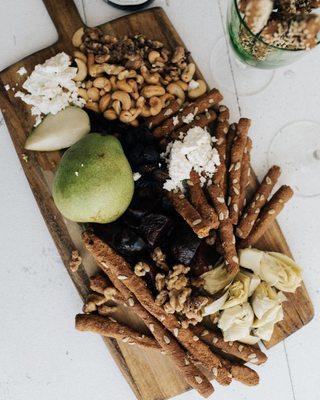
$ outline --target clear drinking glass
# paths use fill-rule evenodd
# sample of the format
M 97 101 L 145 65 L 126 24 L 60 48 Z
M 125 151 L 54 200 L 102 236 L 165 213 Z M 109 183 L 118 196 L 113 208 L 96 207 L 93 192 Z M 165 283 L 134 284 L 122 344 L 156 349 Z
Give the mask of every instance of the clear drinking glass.
M 281 48 L 265 43 L 258 35 L 253 33 L 247 26 L 239 9 L 237 0 L 229 0 L 226 29 L 224 37 L 220 38 L 216 44 L 211 56 L 211 70 L 217 85 L 239 96 L 253 95 L 261 92 L 269 85 L 273 78 L 275 69 L 289 65 L 306 55 L 311 50 L 290 50 Z M 297 121 L 288 124 L 279 130 L 275 135 L 271 143 L 268 153 L 269 165 L 276 164 L 282 167 L 282 179 L 293 187 L 297 195 L 304 197 L 312 197 L 320 195 L 320 125 L 314 121 Z

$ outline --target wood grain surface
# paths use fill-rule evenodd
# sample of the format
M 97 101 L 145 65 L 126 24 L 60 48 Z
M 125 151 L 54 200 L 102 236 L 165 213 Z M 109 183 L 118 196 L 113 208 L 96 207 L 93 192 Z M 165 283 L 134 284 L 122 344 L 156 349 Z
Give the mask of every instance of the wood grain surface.
M 59 52 L 64 51 L 72 55 L 71 38 L 75 30 L 84 25 L 72 0 L 43 0 L 59 34 L 57 43 L 23 59 L 0 73 L 0 105 L 18 156 L 42 214 L 71 278 L 81 297 L 85 298 L 88 293 L 88 277 L 97 269 L 92 260 L 82 247 L 80 234 L 81 230 L 78 225 L 64 219 L 55 206 L 51 194 L 51 186 L 55 170 L 61 157 L 60 152 L 42 153 L 24 151 L 25 140 L 34 123 L 30 113 L 30 108 L 19 99 L 14 97 L 14 91 L 5 91 L 5 85 L 20 88 L 25 78 L 16 72 L 23 65 L 30 74 L 36 65 Z M 170 360 L 152 350 L 144 351 L 113 340 L 104 340 L 112 355 L 138 399 L 147 400 L 166 399 L 188 390 L 188 387 Z M 167 47 L 172 48 L 183 43 L 162 8 L 153 8 L 142 12 L 123 17 L 99 26 L 104 32 L 119 35 L 128 35 L 136 33 L 143 33 L 151 38 L 163 41 Z M 301 286 L 296 293 L 287 295 L 288 301 L 284 304 L 285 320 L 277 324 L 273 337 L 266 347 L 271 347 L 308 323 L 313 317 L 313 307 L 305 287 Z M 257 248 L 281 252 L 291 256 L 288 246 L 276 222 L 258 243 Z M 83 257 L 83 266 L 75 273 L 70 272 L 69 263 L 71 252 L 75 247 L 79 249 Z M 118 317 L 128 321 L 142 331 L 144 330 L 143 324 L 136 318 L 123 311 Z M 250 188 L 254 188 L 257 182 L 254 177 Z M 27 163 L 24 156 L 27 152 L 28 158 Z M 201 78 L 201 73 L 197 70 L 197 75 Z

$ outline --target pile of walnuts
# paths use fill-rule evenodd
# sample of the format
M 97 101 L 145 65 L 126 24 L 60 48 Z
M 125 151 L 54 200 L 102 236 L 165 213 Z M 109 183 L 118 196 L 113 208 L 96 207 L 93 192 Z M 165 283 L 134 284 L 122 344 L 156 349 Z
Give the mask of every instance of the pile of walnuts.
M 74 60 L 78 68 L 78 73 L 74 79 L 78 84 L 79 95 L 86 101 L 86 107 L 96 112 L 102 113 L 107 120 L 117 120 L 137 126 L 139 117 L 148 117 L 157 115 L 175 99 L 182 105 L 188 99 L 194 99 L 205 93 L 207 88 L 205 82 L 201 80 L 193 80 L 196 68 L 194 63 L 188 61 L 188 54 L 183 47 L 179 46 L 171 53 L 161 42 L 148 39 L 142 35 L 120 38 L 104 33 L 99 28 L 81 28 L 73 34 L 72 44 L 78 49 L 74 52 Z

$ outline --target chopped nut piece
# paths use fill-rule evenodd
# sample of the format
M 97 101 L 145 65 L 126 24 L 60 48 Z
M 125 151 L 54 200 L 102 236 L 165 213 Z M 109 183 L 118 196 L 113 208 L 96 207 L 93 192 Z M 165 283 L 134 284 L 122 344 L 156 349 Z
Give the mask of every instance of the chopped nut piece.
M 70 269 L 73 272 L 77 272 L 78 269 L 82 262 L 82 259 L 78 251 L 79 250 L 73 250 L 72 253 L 71 259 L 69 263 Z

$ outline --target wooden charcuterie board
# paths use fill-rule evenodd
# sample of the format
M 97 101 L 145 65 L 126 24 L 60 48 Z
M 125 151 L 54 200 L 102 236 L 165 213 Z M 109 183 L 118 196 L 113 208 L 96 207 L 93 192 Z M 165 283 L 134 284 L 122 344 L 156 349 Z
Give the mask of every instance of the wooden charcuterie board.
M 15 86 L 17 82 L 21 85 L 26 78 L 17 74 L 18 69 L 24 65 L 29 75 L 37 64 L 62 51 L 72 54 L 71 38 L 75 30 L 84 25 L 72 0 L 43 0 L 59 34 L 58 42 L 47 48 L 29 56 L 0 72 L 0 105 L 11 136 L 22 165 L 36 200 L 65 265 L 81 297 L 85 298 L 88 293 L 88 278 L 97 268 L 81 246 L 80 228 L 77 224 L 65 220 L 55 207 L 51 194 L 51 182 L 61 156 L 59 152 L 28 154 L 28 163 L 24 159 L 24 146 L 25 140 L 33 125 L 33 121 L 28 107 L 21 100 L 14 97 L 14 91 L 5 91 L 5 85 Z M 188 387 L 170 360 L 152 350 L 144 351 L 113 340 L 104 340 L 119 367 L 131 386 L 137 398 L 145 400 L 167 399 L 188 390 Z M 99 26 L 103 31 L 120 36 L 141 33 L 165 43 L 169 49 L 184 44 L 164 12 L 161 8 L 153 8 L 142 12 L 128 15 Z M 289 301 L 284 304 L 285 320 L 278 324 L 271 340 L 265 347 L 270 347 L 278 343 L 308 323 L 314 315 L 312 303 L 303 284 L 294 294 L 287 295 Z M 290 256 L 290 250 L 276 222 L 258 243 L 257 248 L 281 252 Z M 69 268 L 70 252 L 77 247 L 84 257 L 83 267 L 76 273 L 72 273 Z M 139 325 L 138 321 L 130 318 L 130 323 Z M 256 185 L 256 181 L 252 180 L 252 189 Z M 125 321 L 128 317 L 123 313 L 122 317 Z M 198 78 L 201 73 L 197 71 Z

